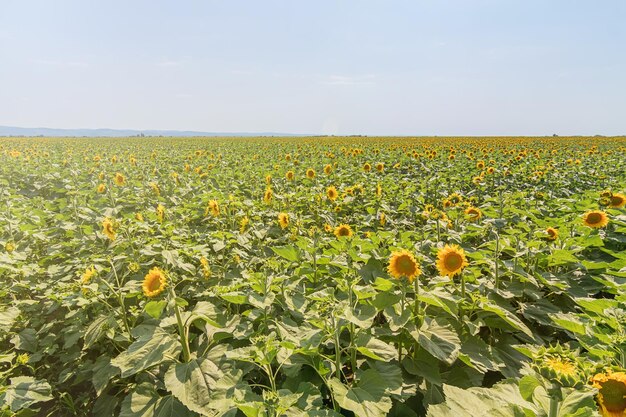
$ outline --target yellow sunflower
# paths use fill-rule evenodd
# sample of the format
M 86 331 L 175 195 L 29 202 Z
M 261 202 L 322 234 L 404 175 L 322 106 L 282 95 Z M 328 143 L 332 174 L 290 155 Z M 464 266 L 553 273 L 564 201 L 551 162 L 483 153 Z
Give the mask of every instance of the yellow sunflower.
M 597 210 L 593 210 L 588 212 L 583 215 L 583 225 L 593 228 L 601 228 L 607 225 L 609 221 L 607 214 L 602 211 Z
M 272 199 L 273 193 L 271 188 L 267 188 L 264 194 L 263 199 L 265 203 L 270 203 Z
M 365 163 L 363 166 L 363 170 L 366 172 L 372 171 L 371 170 L 371 165 L 369 163 Z
M 163 205 L 159 204 L 158 204 L 156 208 L 156 214 L 158 222 L 162 223 L 164 219 L 165 213 L 165 208 Z
M 613 194 L 610 198 L 610 202 L 609 207 L 614 208 L 621 208 L 625 206 L 626 204 L 626 197 L 625 195 L 620 193 L 615 193 L 617 194 Z
M 439 272 L 442 276 L 446 275 L 452 277 L 460 273 L 468 264 L 464 250 L 457 245 L 446 245 L 442 248 L 438 250 L 437 257 L 437 263 L 436 265 Z
M 115 240 L 116 236 L 116 233 L 113 220 L 109 218 L 105 218 L 102 223 L 103 231 L 103 232 L 111 241 Z
M 406 250 L 401 250 L 392 253 L 389 261 L 388 272 L 390 275 L 397 279 L 401 278 L 403 276 L 407 278 L 411 283 L 421 272 L 420 267 L 413 254 Z
M 376 166 L 377 171 L 382 172 L 384 169 L 384 164 L 382 163 L 377 163 Z
M 125 184 L 125 178 L 120 172 L 116 173 L 114 177 L 114 181 L 116 185 L 121 186 Z
M 7 242 L 5 245 L 5 249 L 8 253 L 12 253 L 15 249 L 15 244 L 12 242 Z
M 346 224 L 341 224 L 334 229 L 334 233 L 337 238 L 346 237 L 350 237 L 354 234 L 350 226 Z
M 379 199 L 382 195 L 383 190 L 380 184 L 379 182 L 376 187 L 376 195 Z
M 600 407 L 600 412 L 603 417 L 626 417 L 626 372 L 613 372 L 609 370 L 605 373 L 600 373 L 593 376 L 591 380 L 592 386 L 599 390 L 597 399 Z
M 295 175 L 293 171 L 287 171 L 285 176 L 287 180 L 292 181 L 294 179 Z
M 306 172 L 306 177 L 310 179 L 313 179 L 315 176 L 315 172 L 312 168 L 308 168 Z
M 98 193 L 104 193 L 106 190 L 106 185 L 102 183 L 98 185 L 97 190 Z
M 479 208 L 471 206 L 470 206 L 466 208 L 464 212 L 467 217 L 470 221 L 476 221 L 480 220 L 482 216 L 482 212 Z
M 164 272 L 157 267 L 153 267 L 145 276 L 143 282 L 142 287 L 144 294 L 148 297 L 154 297 L 158 295 L 164 291 L 166 287 L 167 283 L 167 279 Z
M 138 222 L 139 221 L 143 222 L 144 220 L 144 218 L 141 212 L 136 212 L 135 214 L 135 218 Z
M 81 283 L 84 285 L 88 285 L 91 280 L 96 273 L 97 272 L 94 266 L 91 267 L 86 269 L 84 272 L 81 277 Z
M 557 239 L 559 234 L 557 229 L 550 227 L 548 227 L 545 231 L 547 235 L 546 239 L 550 241 L 553 241 Z
M 239 223 L 240 227 L 240 233 L 244 233 L 244 232 L 246 228 L 249 223 L 249 219 L 247 216 L 243 216 L 245 217 L 242 217 Z
M 327 188 L 327 192 L 326 193 L 329 200 L 334 201 L 336 200 L 338 196 L 338 192 L 335 186 L 331 186 Z
M 379 218 L 379 222 L 380 226 L 385 226 L 386 222 L 386 216 L 384 212 L 381 212 Z
M 210 200 L 205 211 L 205 217 L 210 212 L 212 216 L 216 217 L 220 215 L 220 210 L 218 202 L 215 200 Z
M 324 172 L 327 176 L 328 175 L 332 172 L 332 165 L 328 164 L 327 165 L 326 164 L 324 168 Z
M 278 216 L 278 222 L 281 228 L 284 229 L 288 227 L 289 223 L 289 215 L 286 213 L 279 213 Z

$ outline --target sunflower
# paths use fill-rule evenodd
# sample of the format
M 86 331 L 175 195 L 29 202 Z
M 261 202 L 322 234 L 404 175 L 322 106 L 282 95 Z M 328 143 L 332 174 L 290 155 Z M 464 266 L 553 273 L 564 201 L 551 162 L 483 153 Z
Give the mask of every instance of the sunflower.
M 265 178 L 266 184 L 271 185 L 272 179 L 271 175 L 269 173 Z
M 476 165 L 476 168 L 480 170 L 484 169 L 485 165 L 485 162 L 483 161 L 478 161 Z
M 244 216 L 240 221 L 239 223 L 240 227 L 240 233 L 244 233 L 244 232 L 246 228 L 249 223 L 249 218 L 246 216 Z
M 81 277 L 81 283 L 84 285 L 88 285 L 91 280 L 96 273 L 97 272 L 94 266 L 91 267 L 86 269 L 84 272 Z
M 263 199 L 265 203 L 270 203 L 272 199 L 273 193 L 271 188 L 267 188 L 264 194 Z
M 158 267 L 154 267 L 145 275 L 142 286 L 144 294 L 148 297 L 154 297 L 158 295 L 164 291 L 166 287 L 167 283 L 167 279 L 164 272 L 160 269 Z
M 313 179 L 315 176 L 315 172 L 312 168 L 308 168 L 306 172 L 306 177 L 310 179 Z
M 287 180 L 292 181 L 294 179 L 295 175 L 293 171 L 287 171 L 285 176 Z
M 333 186 L 331 186 L 327 188 L 327 192 L 326 193 L 329 200 L 334 201 L 336 200 L 338 196 L 338 192 L 336 188 Z
M 350 237 L 354 234 L 350 226 L 346 224 L 341 224 L 334 229 L 334 233 L 337 238 L 346 237 Z
M 125 183 L 125 177 L 119 172 L 115 174 L 114 179 L 115 184 L 119 186 L 123 186 Z
M 283 212 L 278 214 L 278 222 L 281 228 L 284 229 L 288 227 L 289 223 L 289 216 L 288 214 Z
M 384 169 L 384 164 L 382 163 L 377 163 L 376 166 L 376 168 L 378 172 L 382 172 Z
M 5 249 L 8 253 L 12 253 L 15 249 L 15 244 L 12 242 L 7 242 L 5 245 Z
M 546 239 L 550 241 L 553 241 L 557 239 L 559 234 L 557 229 L 550 227 L 548 227 L 545 231 L 547 235 Z
M 438 250 L 437 257 L 437 262 L 436 266 L 441 276 L 445 275 L 452 277 L 460 273 L 468 264 L 464 250 L 457 245 L 446 245 L 442 248 Z
M 617 194 L 613 194 L 610 198 L 610 202 L 609 207 L 614 208 L 621 208 L 625 206 L 626 204 L 626 197 L 625 195 L 620 193 L 615 193 Z
M 583 225 L 593 228 L 601 228 L 607 225 L 609 221 L 608 216 L 602 211 L 597 210 L 593 210 L 588 212 L 583 215 Z
M 156 182 L 152 182 L 151 181 L 150 186 L 153 192 L 156 196 L 160 196 L 161 191 L 157 183 Z
M 216 217 L 220 215 L 220 210 L 218 202 L 215 200 L 210 200 L 205 211 L 205 216 L 207 216 L 209 212 L 210 212 L 212 216 Z
M 144 218 L 141 212 L 136 212 L 135 214 L 135 218 L 138 222 L 139 221 L 143 222 L 144 220 Z
M 98 193 L 104 193 L 106 190 L 106 185 L 102 183 L 98 185 L 97 190 Z
M 324 230 L 328 233 L 332 232 L 333 230 L 332 226 L 330 224 L 326 223 L 324 225 Z
M 597 399 L 600 407 L 602 417 L 626 417 L 626 372 L 614 372 L 609 370 L 605 373 L 601 373 L 597 374 L 591 378 L 592 386 L 599 390 Z
M 467 217 L 470 221 L 476 221 L 480 220 L 482 216 L 482 212 L 479 208 L 471 206 L 470 206 L 466 208 L 464 212 Z
M 165 214 L 165 208 L 163 205 L 159 204 L 158 204 L 156 208 L 156 213 L 157 219 L 159 222 L 163 222 Z
M 327 165 L 326 164 L 324 168 L 324 172 L 327 176 L 328 175 L 332 172 L 332 165 L 328 164 Z
M 105 218 L 102 223 L 103 228 L 103 232 L 111 241 L 115 240 L 116 236 L 116 232 L 114 226 L 114 222 L 113 220 L 109 218 Z
M 200 258 L 200 261 L 202 269 L 203 275 L 205 278 L 209 278 L 211 274 L 211 272 L 208 260 L 204 257 L 204 256 Z
M 392 253 L 389 262 L 388 273 L 395 278 L 398 279 L 404 276 L 411 282 L 421 273 L 420 267 L 413 254 L 406 250 L 401 250 Z
M 371 165 L 369 163 L 365 163 L 363 166 L 363 170 L 366 172 L 372 171 L 371 170 Z
M 376 196 L 380 198 L 382 195 L 382 193 L 383 191 L 381 186 L 379 182 L 376 187 Z
M 385 226 L 386 222 L 386 216 L 384 212 L 381 212 L 379 218 L 379 222 L 380 226 Z

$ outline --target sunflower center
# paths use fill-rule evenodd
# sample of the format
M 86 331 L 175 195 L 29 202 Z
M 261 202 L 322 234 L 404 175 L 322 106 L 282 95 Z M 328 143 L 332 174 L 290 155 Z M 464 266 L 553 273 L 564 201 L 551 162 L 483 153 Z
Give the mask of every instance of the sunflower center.
M 343 227 L 339 229 L 339 235 L 342 236 L 348 236 L 349 234 L 349 230 L 347 228 Z
M 151 276 L 148 283 L 148 287 L 150 291 L 155 291 L 159 289 L 161 285 L 161 281 L 159 276 L 158 275 L 154 275 L 152 276 Z
M 399 272 L 403 274 L 410 275 L 414 273 L 415 271 L 415 266 L 414 262 L 410 259 L 410 257 L 406 255 L 401 255 L 397 260 L 397 268 Z
M 601 222 L 602 218 L 601 214 L 597 213 L 590 213 L 587 217 L 587 222 L 590 224 L 596 224 Z
M 602 383 L 602 388 L 599 390 L 602 397 L 602 403 L 607 410 L 613 412 L 623 412 L 626 408 L 626 384 L 620 381 L 611 380 Z
M 618 206 L 622 204 L 623 202 L 623 198 L 620 196 L 612 196 L 610 200 L 612 206 Z
M 445 265 L 448 270 L 453 271 L 461 267 L 462 263 L 462 258 L 459 254 L 455 253 L 450 253 L 452 254 L 448 254 L 444 260 Z

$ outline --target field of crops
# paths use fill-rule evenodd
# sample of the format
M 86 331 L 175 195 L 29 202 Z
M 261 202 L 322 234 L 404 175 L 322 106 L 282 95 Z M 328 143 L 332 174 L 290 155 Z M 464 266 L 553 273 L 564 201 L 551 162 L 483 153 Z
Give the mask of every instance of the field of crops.
M 173 416 L 321 417 L 626 416 L 626 138 L 412 138 L 321 137 L 315 138 L 151 138 L 96 139 L 0 138 L 0 416 Z

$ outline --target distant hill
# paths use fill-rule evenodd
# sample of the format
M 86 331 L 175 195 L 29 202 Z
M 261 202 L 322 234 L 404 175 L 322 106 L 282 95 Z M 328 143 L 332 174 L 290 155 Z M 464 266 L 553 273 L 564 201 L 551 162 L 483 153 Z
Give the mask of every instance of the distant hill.
M 167 130 L 130 130 L 98 128 L 99 129 L 64 129 L 42 128 L 28 128 L 5 126 L 0 126 L 0 136 L 18 136 L 73 137 L 120 137 L 139 136 L 142 134 L 145 136 L 174 136 L 183 137 L 206 136 L 221 137 L 225 136 L 229 137 L 242 136 L 308 136 L 310 135 L 272 132 L 207 132 L 189 131 Z

